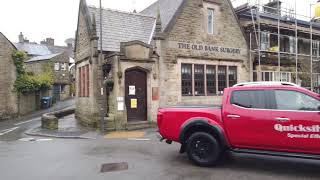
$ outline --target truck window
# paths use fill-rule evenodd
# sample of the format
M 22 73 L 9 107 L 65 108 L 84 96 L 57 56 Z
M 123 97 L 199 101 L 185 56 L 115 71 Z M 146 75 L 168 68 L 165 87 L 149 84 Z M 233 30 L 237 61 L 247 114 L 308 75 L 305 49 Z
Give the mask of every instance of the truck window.
M 308 95 L 298 92 L 294 91 L 282 90 L 277 90 L 276 89 L 275 94 L 277 109 L 280 110 L 291 110 L 310 111 L 320 111 L 319 109 L 320 105 L 320 101 Z
M 267 109 L 265 94 L 265 91 L 261 90 L 250 90 L 246 91 L 235 91 L 232 93 L 231 104 L 233 104 L 241 107 L 248 108 L 263 109 Z

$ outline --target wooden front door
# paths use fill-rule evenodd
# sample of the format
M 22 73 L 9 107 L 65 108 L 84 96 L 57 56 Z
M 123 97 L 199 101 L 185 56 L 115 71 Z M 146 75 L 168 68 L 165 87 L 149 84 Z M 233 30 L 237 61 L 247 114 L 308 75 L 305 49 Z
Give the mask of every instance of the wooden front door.
M 127 111 L 127 114 L 128 122 L 137 121 L 146 121 L 147 119 L 147 76 L 146 72 L 143 71 L 138 69 L 132 69 L 134 70 L 130 70 L 126 71 L 125 76 L 125 99 Z

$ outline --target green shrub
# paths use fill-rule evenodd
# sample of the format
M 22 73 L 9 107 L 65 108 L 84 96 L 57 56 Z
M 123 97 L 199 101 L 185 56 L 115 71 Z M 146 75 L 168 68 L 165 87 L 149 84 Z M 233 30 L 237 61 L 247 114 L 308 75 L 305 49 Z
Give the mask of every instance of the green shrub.
M 17 78 L 14 85 L 16 91 L 22 93 L 26 93 L 40 90 L 44 89 L 48 89 L 51 88 L 54 82 L 54 77 L 53 73 L 51 69 L 47 67 L 45 68 L 44 73 L 41 73 L 36 75 L 32 74 L 34 73 L 26 72 L 24 64 L 24 62 L 27 56 L 24 52 L 19 51 L 15 51 L 12 55 L 12 57 L 14 61 L 15 67 L 16 65 Z

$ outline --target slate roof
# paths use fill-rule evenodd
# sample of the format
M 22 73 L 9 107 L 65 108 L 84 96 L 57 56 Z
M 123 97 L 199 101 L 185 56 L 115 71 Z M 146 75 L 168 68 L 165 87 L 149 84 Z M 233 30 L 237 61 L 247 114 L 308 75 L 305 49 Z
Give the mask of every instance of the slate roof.
M 52 54 L 52 53 L 46 45 L 35 44 L 27 43 L 14 43 L 16 48 L 20 51 L 25 51 L 28 55 L 35 56 L 42 56 Z
M 114 10 L 108 9 L 103 9 L 103 26 L 102 24 L 103 30 L 103 50 L 106 51 L 120 52 L 120 42 L 127 42 L 136 40 L 141 41 L 145 43 L 150 44 L 153 35 L 155 24 L 156 18 L 148 16 L 135 13 L 131 13 Z M 99 9 L 94 7 L 89 6 L 88 9 L 91 17 L 94 13 L 96 20 L 97 34 L 99 37 L 100 31 L 100 22 Z
M 159 6 L 161 19 L 162 25 L 162 31 L 165 31 L 166 29 L 169 25 L 171 21 L 174 17 L 181 6 L 184 0 L 159 0 L 157 1 L 148 7 L 144 10 L 139 13 L 154 17 L 157 17 L 158 8 Z
M 57 53 L 55 54 L 51 54 L 47 55 L 39 56 L 34 57 L 26 61 L 26 63 L 40 61 L 46 60 L 50 60 L 55 57 L 62 54 L 63 53 Z

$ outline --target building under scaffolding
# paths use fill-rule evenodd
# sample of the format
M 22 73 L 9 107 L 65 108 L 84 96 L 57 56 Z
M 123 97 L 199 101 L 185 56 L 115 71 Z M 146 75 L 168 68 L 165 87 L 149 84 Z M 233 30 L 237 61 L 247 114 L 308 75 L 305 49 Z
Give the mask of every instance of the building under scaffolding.
M 295 83 L 319 93 L 320 91 L 320 23 L 317 22 L 317 16 L 305 16 L 296 14 L 296 4 L 290 8 L 280 1 L 276 0 L 269 0 L 265 3 L 260 0 L 256 0 L 253 2 L 248 0 L 246 3 L 235 8 L 241 24 L 245 32 L 250 47 L 250 72 L 252 81 L 286 81 Z M 310 12 L 315 11 L 315 14 L 320 13 L 320 4 L 310 4 Z

